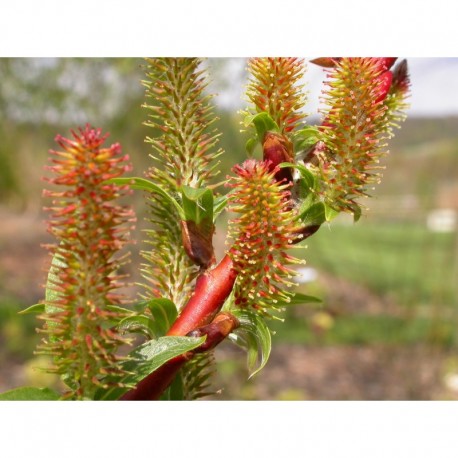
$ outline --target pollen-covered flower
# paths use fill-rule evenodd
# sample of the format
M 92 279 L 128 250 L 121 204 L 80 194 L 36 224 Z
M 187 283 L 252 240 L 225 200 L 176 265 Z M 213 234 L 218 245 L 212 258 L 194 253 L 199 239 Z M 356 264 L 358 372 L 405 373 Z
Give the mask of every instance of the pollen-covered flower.
M 269 114 L 279 127 L 282 134 L 292 132 L 306 116 L 302 109 L 306 101 L 303 86 L 299 83 L 304 74 L 305 66 L 303 59 L 293 58 L 253 58 L 249 60 L 248 67 L 250 79 L 247 91 L 248 98 L 254 105 L 256 112 L 265 112 Z
M 275 171 L 269 171 L 268 164 L 248 159 L 243 165 L 233 167 L 237 176 L 230 179 L 229 186 L 234 189 L 230 195 L 230 210 L 238 215 L 230 223 L 229 232 L 234 244 L 229 251 L 229 255 L 232 259 L 238 275 L 235 287 L 235 306 L 240 307 L 252 307 L 268 314 L 270 309 L 277 310 L 279 302 L 289 302 L 287 289 L 294 284 L 291 280 L 295 272 L 287 265 L 303 262 L 286 253 L 292 242 L 291 237 L 297 227 L 296 213 L 290 207 L 290 185 L 280 183 L 275 180 Z
M 319 172 L 325 185 L 321 192 L 328 203 L 337 210 L 355 213 L 359 207 L 355 199 L 367 195 L 367 187 L 380 181 L 380 158 L 386 154 L 386 140 L 389 135 L 389 120 L 386 115 L 388 108 L 386 101 L 392 84 L 393 74 L 389 69 L 394 64 L 395 58 L 340 58 L 334 60 L 335 66 L 329 71 L 324 100 L 326 107 L 323 111 L 324 120 L 320 128 L 322 140 L 326 147 L 325 153 L 320 156 Z
M 105 386 L 104 377 L 120 375 L 120 358 L 116 353 L 117 347 L 126 342 L 113 327 L 113 320 L 117 315 L 106 306 L 119 303 L 122 297 L 117 291 L 122 284 L 118 270 L 125 261 L 125 256 L 116 256 L 127 241 L 130 222 L 134 221 L 132 209 L 112 202 L 128 192 L 126 187 L 104 182 L 109 179 L 118 177 L 131 169 L 128 156 L 121 154 L 120 144 L 102 147 L 108 135 L 102 135 L 100 129 L 93 129 L 88 125 L 83 129 L 72 133 L 73 139 L 68 139 L 58 135 L 56 141 L 61 149 L 57 151 L 50 151 L 52 165 L 48 167 L 54 176 L 45 180 L 55 186 L 44 192 L 44 196 L 52 198 L 52 207 L 45 209 L 52 213 L 47 229 L 57 240 L 57 244 L 50 247 L 53 259 L 48 280 L 45 304 L 45 313 L 40 317 L 47 322 L 41 331 L 47 335 L 38 349 L 40 353 L 53 356 L 54 366 L 48 370 L 63 375 L 73 391 L 66 396 L 80 399 L 91 398 L 98 387 Z

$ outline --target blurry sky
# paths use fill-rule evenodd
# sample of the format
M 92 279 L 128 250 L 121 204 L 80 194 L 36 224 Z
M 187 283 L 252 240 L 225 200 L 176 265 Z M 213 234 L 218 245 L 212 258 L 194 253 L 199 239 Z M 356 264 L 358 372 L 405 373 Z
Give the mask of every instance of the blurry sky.
M 409 101 L 410 105 L 409 116 L 435 116 L 458 115 L 458 58 L 407 58 L 410 70 L 412 86 L 412 94 Z M 243 70 L 245 66 L 246 59 L 233 58 L 225 64 L 220 73 L 224 80 L 224 86 L 216 88 L 218 94 L 217 102 L 226 108 L 237 109 L 243 107 L 244 103 L 242 99 L 243 89 L 240 85 L 240 81 L 243 77 Z M 306 111 L 312 115 L 316 114 L 319 104 L 318 97 L 322 87 L 322 81 L 324 77 L 323 69 L 309 63 L 306 78 L 306 88 L 310 93 Z

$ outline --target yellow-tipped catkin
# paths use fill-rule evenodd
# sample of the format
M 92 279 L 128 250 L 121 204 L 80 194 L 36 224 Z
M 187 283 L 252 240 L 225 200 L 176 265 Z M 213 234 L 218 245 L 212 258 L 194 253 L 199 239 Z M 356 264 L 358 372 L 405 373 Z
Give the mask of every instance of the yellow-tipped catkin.
M 299 83 L 305 72 L 305 64 L 303 59 L 295 58 L 269 58 L 251 58 L 248 63 L 248 70 L 250 77 L 247 92 L 248 99 L 254 104 L 254 113 L 267 112 L 276 123 L 282 134 L 288 134 L 297 128 L 306 116 L 302 109 L 307 101 L 303 89 L 304 85 Z
M 73 134 L 72 140 L 57 135 L 56 139 L 61 151 L 50 151 L 52 166 L 48 167 L 54 175 L 46 180 L 54 185 L 52 190 L 45 191 L 45 196 L 52 198 L 52 207 L 47 209 L 52 214 L 47 228 L 58 242 L 50 248 L 53 259 L 48 279 L 44 314 L 40 317 L 46 322 L 40 331 L 46 335 L 37 352 L 52 355 L 54 366 L 47 370 L 63 375 L 72 390 L 65 396 L 78 399 L 91 399 L 98 388 L 107 386 L 107 376 L 114 380 L 123 373 L 120 363 L 122 359 L 117 353 L 118 347 L 127 341 L 112 327 L 118 315 L 106 306 L 120 302 L 121 297 L 117 291 L 122 284 L 118 270 L 126 259 L 117 255 L 127 241 L 134 216 L 131 209 L 112 202 L 130 191 L 125 187 L 106 183 L 108 179 L 120 177 L 124 172 L 131 170 L 128 155 L 122 155 L 119 143 L 103 148 L 106 137 L 88 125 Z
M 279 183 L 274 179 L 275 171 L 269 171 L 266 163 L 248 159 L 243 165 L 234 167 L 235 177 L 231 178 L 229 185 L 233 190 L 230 196 L 230 210 L 238 216 L 230 222 L 229 229 L 233 244 L 229 252 L 238 275 L 235 287 L 235 307 L 251 307 L 269 315 L 269 310 L 277 310 L 280 303 L 289 302 L 288 288 L 293 285 L 294 271 L 288 265 L 303 262 L 288 254 L 287 251 L 291 244 L 291 235 L 297 229 L 296 214 L 290 207 L 290 196 L 289 185 Z
M 322 112 L 325 119 L 320 127 L 321 139 L 327 148 L 319 157 L 319 171 L 323 185 L 321 191 L 324 199 L 337 211 L 356 212 L 360 205 L 354 200 L 367 195 L 368 187 L 380 182 L 380 159 L 387 153 L 386 141 L 390 134 L 390 124 L 393 120 L 387 115 L 400 107 L 398 100 L 394 107 L 388 107 L 387 102 L 392 84 L 393 74 L 388 70 L 387 60 L 391 65 L 393 58 L 340 58 L 335 63 L 335 67 L 328 71 L 327 87 L 323 94 L 326 107 Z

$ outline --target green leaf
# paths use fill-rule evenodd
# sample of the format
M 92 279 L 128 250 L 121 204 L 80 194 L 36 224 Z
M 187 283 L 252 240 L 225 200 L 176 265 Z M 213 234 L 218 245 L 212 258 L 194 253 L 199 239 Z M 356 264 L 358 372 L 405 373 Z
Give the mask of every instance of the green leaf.
M 202 344 L 205 340 L 206 336 L 199 337 L 165 336 L 155 340 L 148 341 L 134 350 L 128 355 L 131 357 L 122 364 L 124 370 L 129 373 L 119 381 L 127 386 L 124 387 L 115 387 L 108 390 L 98 390 L 94 399 L 107 400 L 112 400 L 120 398 L 127 391 L 171 359 L 196 348 Z
M 54 391 L 48 388 L 26 387 L 22 387 L 13 389 L 0 394 L 0 401 L 42 401 L 59 400 L 60 395 Z
M 339 211 L 335 210 L 335 209 L 328 205 L 325 205 L 325 218 L 327 222 L 329 222 L 336 217 L 339 213 Z
M 140 313 L 143 312 L 148 305 L 149 301 L 145 300 L 143 301 L 137 302 L 128 305 L 132 308 L 121 307 L 120 305 L 116 305 L 112 304 L 106 306 L 108 310 L 119 313 L 124 314 L 132 314 L 136 312 Z
M 18 314 L 24 315 L 29 314 L 40 314 L 45 312 L 45 304 L 43 303 L 37 303 L 39 304 L 35 304 L 23 310 L 18 312 Z
M 326 216 L 325 205 L 322 201 L 309 206 L 305 211 L 302 211 L 299 215 L 299 217 L 304 224 L 308 226 L 311 225 L 319 225 L 323 224 L 326 220 Z
M 281 132 L 278 126 L 271 116 L 266 112 L 262 112 L 254 115 L 250 115 L 245 117 L 244 122 L 245 127 L 249 127 L 252 123 L 255 127 L 259 141 L 262 141 L 266 132 L 270 131 L 273 132 Z
M 357 222 L 360 218 L 362 214 L 362 210 L 360 206 L 359 205 L 355 203 L 354 207 L 353 205 L 352 207 L 354 222 Z
M 176 209 L 181 219 L 184 219 L 184 213 L 183 209 L 176 199 L 166 191 L 156 184 L 144 178 L 132 177 L 126 178 L 116 178 L 105 181 L 108 183 L 112 183 L 120 185 L 129 185 L 133 189 L 142 190 L 150 192 L 159 194 L 171 203 Z
M 301 178 L 302 182 L 303 180 L 303 185 L 307 187 L 309 191 L 312 191 L 317 189 L 317 185 L 318 181 L 315 175 L 306 167 L 302 165 L 298 164 L 294 167 L 299 170 Z
M 211 190 L 206 188 L 200 188 L 198 189 L 187 186 L 182 186 L 182 203 L 184 214 L 184 221 L 193 221 L 199 226 L 207 232 L 213 232 L 213 207 L 214 205 L 213 194 Z
M 213 216 L 213 222 L 215 222 L 220 213 L 223 211 L 226 206 L 228 202 L 228 200 L 226 196 L 219 196 L 215 198 L 214 197 Z
M 257 145 L 259 140 L 256 138 L 252 137 L 248 139 L 245 146 L 246 151 L 249 157 L 251 157 L 252 156 Z
M 308 168 L 301 164 L 294 164 L 286 162 L 279 164 L 279 168 L 293 168 L 299 170 L 300 177 L 297 181 L 298 192 L 298 196 L 300 199 L 304 199 L 303 206 L 307 206 L 307 207 L 311 205 L 316 196 L 311 192 L 316 190 L 318 186 L 318 181 L 316 177 Z
M 305 225 L 320 225 L 326 222 L 329 222 L 336 217 L 340 212 L 323 202 L 317 202 L 305 209 L 300 212 L 299 217 Z M 302 208 L 306 206 L 306 202 L 303 203 Z
M 147 305 L 152 315 L 153 319 L 152 330 L 156 336 L 164 336 L 167 332 L 177 317 L 177 309 L 175 304 L 171 300 L 164 298 L 157 298 L 149 301 Z
M 295 149 L 297 151 L 307 149 L 316 144 L 320 139 L 320 132 L 316 126 L 307 126 L 302 129 L 297 131 L 295 135 L 296 140 Z
M 292 296 L 291 297 L 291 301 L 284 305 L 301 305 L 311 303 L 322 303 L 322 299 L 313 296 L 307 295 L 297 292 Z
M 132 315 L 124 318 L 120 321 L 118 326 L 120 331 L 136 333 L 138 332 L 143 334 L 152 339 L 164 336 L 175 320 L 177 316 L 177 309 L 175 305 L 171 300 L 164 298 L 157 298 L 149 301 L 142 301 L 143 309 L 148 308 L 152 315 L 150 316 L 144 314 Z
M 232 341 L 243 348 L 247 349 L 247 362 L 249 373 L 249 379 L 256 374 L 264 367 L 268 360 L 271 350 L 271 334 L 263 318 L 256 313 L 249 310 L 233 310 L 232 312 L 240 322 L 240 326 L 232 333 L 228 336 Z
M 121 320 L 118 325 L 118 329 L 122 332 L 129 332 L 134 333 L 139 332 L 145 335 L 150 339 L 156 336 L 153 330 L 153 321 L 151 318 L 144 315 L 136 315 L 127 317 Z

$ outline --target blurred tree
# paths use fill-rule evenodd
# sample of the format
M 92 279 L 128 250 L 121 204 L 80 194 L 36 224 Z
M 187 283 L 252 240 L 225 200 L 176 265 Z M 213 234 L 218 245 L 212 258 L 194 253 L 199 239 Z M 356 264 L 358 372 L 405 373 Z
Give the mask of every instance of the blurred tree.
M 107 126 L 114 138 L 116 132 L 109 128 L 114 127 L 117 132 L 129 125 L 139 125 L 132 121 L 132 111 L 138 110 L 135 116 L 139 117 L 141 100 L 143 92 L 140 82 L 142 76 L 141 61 L 129 58 L 104 59 L 96 58 L 6 58 L 0 60 L 0 114 L 2 121 L 0 128 L 0 202 L 10 201 L 21 196 L 23 192 L 30 192 L 29 183 L 35 181 L 31 175 L 37 166 L 36 158 L 42 160 L 51 144 L 54 132 L 67 129 L 71 125 L 82 125 L 88 122 L 94 125 Z M 33 144 L 33 155 L 29 153 Z

